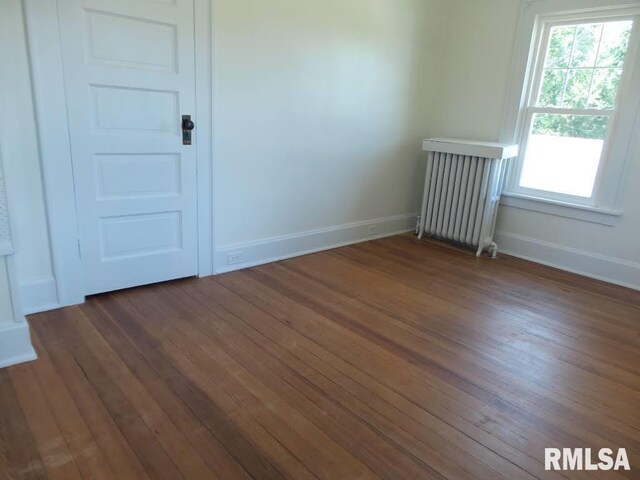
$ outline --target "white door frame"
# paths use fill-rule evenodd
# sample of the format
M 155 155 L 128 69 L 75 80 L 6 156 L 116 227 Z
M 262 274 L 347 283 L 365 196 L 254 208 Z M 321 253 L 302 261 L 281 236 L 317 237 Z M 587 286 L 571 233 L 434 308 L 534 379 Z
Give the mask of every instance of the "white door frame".
M 59 307 L 83 303 L 85 298 L 82 263 L 79 252 L 78 222 L 75 195 L 61 45 L 56 0 L 24 0 L 24 6 L 38 137 L 54 274 L 56 282 Z M 213 99 L 212 54 L 212 0 L 194 0 L 195 32 L 195 72 L 197 139 L 196 146 L 197 166 L 198 232 L 198 276 L 207 276 L 214 273 L 213 258 L 213 194 L 212 103 Z

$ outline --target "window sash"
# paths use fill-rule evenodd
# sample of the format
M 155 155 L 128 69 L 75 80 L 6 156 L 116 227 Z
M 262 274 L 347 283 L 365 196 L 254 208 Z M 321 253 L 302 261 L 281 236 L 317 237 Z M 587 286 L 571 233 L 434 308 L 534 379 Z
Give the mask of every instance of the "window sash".
M 595 206 L 599 195 L 609 152 L 609 148 L 621 98 L 625 91 L 624 86 L 632 68 L 630 55 L 635 51 L 633 43 L 637 36 L 639 17 L 635 15 L 592 15 L 586 14 L 567 18 L 557 18 L 550 17 L 541 22 L 534 32 L 538 38 L 536 49 L 534 53 L 534 61 L 525 96 L 525 106 L 521 112 L 520 147 L 520 156 L 513 166 L 510 175 L 509 190 L 513 192 L 556 201 L 588 206 Z M 536 107 L 544 75 L 546 57 L 552 28 L 558 26 L 579 25 L 597 23 L 603 23 L 630 20 L 634 22 L 620 83 L 617 94 L 615 109 L 601 109 L 587 108 L 581 109 L 557 107 Z M 591 197 L 581 197 L 545 190 L 531 189 L 520 185 L 529 140 L 531 135 L 533 118 L 535 114 L 564 114 L 609 117 L 609 122 Z
M 599 180 L 602 174 L 604 163 L 611 134 L 611 123 L 615 117 L 615 110 L 595 110 L 569 109 L 534 107 L 530 107 L 526 109 L 523 125 L 523 132 L 520 147 L 521 156 L 519 161 L 515 165 L 515 187 L 514 191 L 538 197 L 548 198 L 554 200 L 578 204 L 592 205 L 592 200 L 596 197 Z M 574 115 L 597 116 L 609 118 L 609 125 L 605 139 L 594 184 L 594 188 L 591 197 L 585 197 L 577 196 L 546 190 L 542 190 L 525 187 L 520 185 L 522 174 L 524 167 L 528 143 L 531 136 L 533 117 L 537 114 L 565 114 Z
M 616 113 L 616 109 L 595 109 L 591 108 L 579 109 L 571 108 L 549 107 L 541 107 L 531 106 L 526 109 L 534 113 L 545 114 L 573 115 L 596 116 L 604 116 L 613 118 Z

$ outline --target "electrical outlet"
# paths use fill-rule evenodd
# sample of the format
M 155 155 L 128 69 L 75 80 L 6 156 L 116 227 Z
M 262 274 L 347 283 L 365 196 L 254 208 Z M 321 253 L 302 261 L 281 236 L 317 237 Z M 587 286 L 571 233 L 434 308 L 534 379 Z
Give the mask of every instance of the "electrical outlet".
M 235 252 L 237 253 L 228 254 L 227 259 L 227 263 L 228 265 L 232 265 L 239 264 L 244 262 L 244 254 L 241 252 Z
M 371 236 L 376 235 L 378 232 L 378 225 L 372 225 L 368 227 L 368 235 Z

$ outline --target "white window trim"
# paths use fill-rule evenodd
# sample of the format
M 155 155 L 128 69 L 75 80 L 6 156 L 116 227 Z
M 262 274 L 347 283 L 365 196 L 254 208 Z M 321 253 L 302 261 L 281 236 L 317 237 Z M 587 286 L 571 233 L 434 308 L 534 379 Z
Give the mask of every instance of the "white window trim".
M 522 0 L 521 12 L 512 64 L 511 75 L 501 137 L 501 141 L 509 143 L 519 143 L 523 136 L 529 97 L 535 77 L 539 49 L 543 48 L 541 35 L 543 22 L 553 21 L 554 17 L 564 17 L 571 15 L 575 20 L 608 16 L 637 17 L 631 37 L 624 74 L 621 84 L 618 98 L 625 102 L 618 102 L 614 123 L 610 126 L 608 138 L 605 142 L 605 153 L 599 169 L 593 196 L 588 203 L 578 197 L 574 199 L 565 195 L 554 195 L 547 192 L 538 194 L 535 190 L 520 188 L 517 184 L 522 161 L 513 162 L 509 170 L 502 203 L 513 207 L 607 225 L 614 225 L 622 214 L 623 193 L 626 175 L 631 159 L 631 147 L 634 130 L 640 127 L 640 89 L 630 87 L 640 83 L 640 0 Z

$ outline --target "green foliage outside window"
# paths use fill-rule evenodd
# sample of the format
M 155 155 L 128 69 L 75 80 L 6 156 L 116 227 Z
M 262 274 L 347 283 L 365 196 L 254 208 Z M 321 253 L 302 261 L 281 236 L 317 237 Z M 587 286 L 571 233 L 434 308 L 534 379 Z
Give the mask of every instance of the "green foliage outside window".
M 541 86 L 537 103 L 539 107 L 614 110 L 632 25 L 632 21 L 618 21 L 601 24 L 585 24 L 553 27 L 551 31 Z M 609 119 L 604 116 L 546 114 L 536 116 L 533 127 L 533 133 L 582 138 L 604 139 Z
M 606 135 L 609 119 L 605 116 L 570 115 L 564 114 L 536 114 L 534 117 L 532 133 L 538 135 L 544 135 L 590 139 L 598 139 L 603 140 Z

